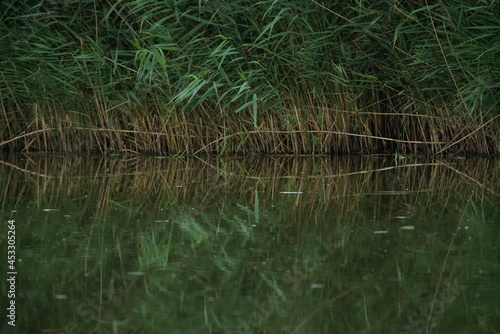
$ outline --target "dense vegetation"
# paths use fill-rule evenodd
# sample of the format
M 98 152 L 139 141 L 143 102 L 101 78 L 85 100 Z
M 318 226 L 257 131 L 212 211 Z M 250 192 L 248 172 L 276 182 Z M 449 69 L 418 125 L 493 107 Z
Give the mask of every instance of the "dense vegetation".
M 0 2 L 0 143 L 3 150 L 18 151 L 100 152 L 202 153 L 346 153 L 351 152 L 500 153 L 500 115 L 498 108 L 500 89 L 500 7 L 495 0 L 461 1 L 356 1 L 318 2 L 310 0 L 283 1 L 269 0 L 167 1 L 153 0 L 97 1 L 93 0 L 17 1 Z

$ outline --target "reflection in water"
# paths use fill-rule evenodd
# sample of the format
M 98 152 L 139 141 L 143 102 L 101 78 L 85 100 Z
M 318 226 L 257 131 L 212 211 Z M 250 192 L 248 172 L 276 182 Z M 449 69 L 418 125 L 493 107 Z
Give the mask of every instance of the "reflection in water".
M 17 156 L 0 164 L 3 194 L 2 221 L 16 220 L 18 270 L 17 321 L 19 333 L 165 333 L 262 333 L 494 333 L 500 322 L 498 268 L 500 178 L 497 160 L 462 160 L 432 161 L 414 157 L 396 162 L 393 157 L 288 157 L 213 159 L 160 159 L 141 157 L 121 159 L 89 157 Z M 3 250 L 7 236 L 4 232 L 0 240 Z M 2 333 L 13 330 L 4 324 Z

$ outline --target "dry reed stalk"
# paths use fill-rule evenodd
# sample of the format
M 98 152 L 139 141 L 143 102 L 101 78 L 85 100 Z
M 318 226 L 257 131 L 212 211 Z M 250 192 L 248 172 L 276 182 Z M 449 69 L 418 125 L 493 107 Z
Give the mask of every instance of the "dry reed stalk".
M 454 152 L 465 152 L 479 150 L 486 153 L 498 145 L 491 135 L 481 130 L 490 127 L 499 116 L 495 116 L 478 127 L 460 125 L 460 118 L 446 119 L 429 116 L 408 114 L 382 115 L 376 112 L 364 111 L 362 118 L 352 113 L 321 111 L 314 109 L 300 113 L 295 107 L 290 115 L 289 130 L 281 130 L 276 124 L 282 123 L 282 117 L 269 117 L 263 114 L 263 130 L 238 131 L 247 126 L 236 118 L 222 117 L 227 126 L 224 132 L 208 116 L 203 119 L 199 118 L 196 123 L 188 122 L 185 114 L 174 114 L 162 122 L 156 114 L 140 117 L 134 114 L 135 123 L 125 120 L 130 124 L 129 129 L 119 129 L 123 125 L 108 116 L 106 111 L 101 111 L 100 123 L 109 124 L 111 128 L 96 128 L 75 126 L 81 122 L 69 114 L 61 116 L 64 121 L 37 116 L 27 129 L 34 129 L 27 133 L 23 133 L 1 142 L 0 146 L 11 145 L 22 147 L 28 151 L 50 151 L 55 149 L 64 152 L 92 151 L 96 149 L 104 153 L 108 148 L 119 151 L 172 153 L 182 152 L 198 154 L 204 151 L 219 153 L 223 150 L 231 153 L 254 152 L 285 153 L 290 152 L 303 153 L 360 152 L 367 153 L 372 152 L 376 142 L 383 143 L 393 143 L 398 151 L 404 153 L 414 153 L 420 145 L 424 151 L 439 154 L 445 151 Z M 391 128 L 403 129 L 397 132 L 391 132 L 387 138 L 369 133 L 381 134 L 387 131 L 380 128 L 382 123 Z M 340 131 L 343 127 L 352 129 L 356 132 Z M 34 105 L 34 115 L 39 115 L 38 106 Z M 330 122 L 325 125 L 319 124 L 318 119 Z M 311 115 L 315 111 L 314 115 L 305 117 L 300 115 Z M 352 128 L 353 122 L 359 126 Z M 375 126 L 372 131 L 371 124 Z

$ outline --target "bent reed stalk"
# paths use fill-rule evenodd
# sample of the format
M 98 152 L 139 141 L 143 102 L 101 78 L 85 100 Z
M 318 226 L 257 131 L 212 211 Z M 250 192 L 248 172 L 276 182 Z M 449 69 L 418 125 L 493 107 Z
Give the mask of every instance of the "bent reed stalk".
M 142 0 L 111 3 L 92 0 L 39 2 L 27 1 L 20 4 L 11 0 L 2 2 L 0 18 L 0 92 L 0 148 L 11 151 L 101 152 L 133 152 L 163 154 L 246 154 L 251 152 L 285 154 L 326 154 L 391 152 L 412 153 L 500 154 L 500 134 L 498 104 L 500 70 L 498 65 L 500 10 L 495 1 L 477 1 L 472 4 L 449 0 L 434 4 L 412 1 L 402 4 L 383 0 L 367 3 L 352 1 L 328 5 L 308 0 L 290 1 L 231 1 L 205 2 Z

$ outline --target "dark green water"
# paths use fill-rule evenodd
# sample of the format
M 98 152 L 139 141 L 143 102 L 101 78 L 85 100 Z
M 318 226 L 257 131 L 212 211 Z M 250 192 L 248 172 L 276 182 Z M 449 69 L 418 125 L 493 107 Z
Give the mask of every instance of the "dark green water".
M 0 165 L 2 198 L 0 239 L 2 320 L 1 333 L 500 333 L 500 161 L 496 159 L 468 159 L 426 160 L 416 157 L 395 161 L 394 157 L 290 158 L 203 159 L 107 158 L 43 156 L 17 156 L 4 159 Z M 15 229 L 15 261 L 6 261 L 11 229 Z M 8 305 L 15 300 L 15 327 L 10 325 Z M 15 276 L 15 285 L 6 279 Z

